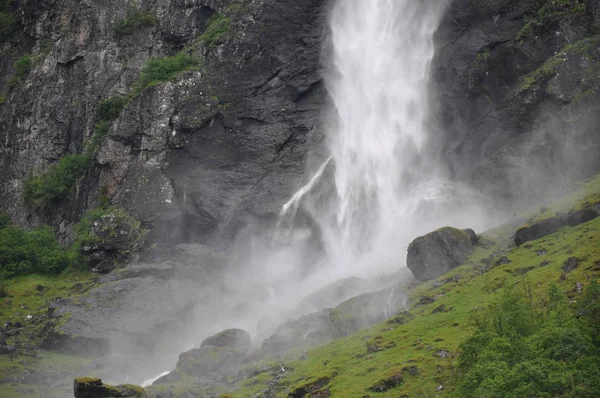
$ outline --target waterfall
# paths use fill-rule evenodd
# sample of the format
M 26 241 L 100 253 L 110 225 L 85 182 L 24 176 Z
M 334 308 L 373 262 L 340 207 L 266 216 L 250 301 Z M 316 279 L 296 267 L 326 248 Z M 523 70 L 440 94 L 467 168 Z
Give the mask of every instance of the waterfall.
M 304 205 L 320 227 L 330 265 L 339 269 L 359 271 L 375 267 L 379 269 L 393 269 L 403 265 L 407 243 L 419 233 L 425 232 L 430 223 L 425 220 L 435 218 L 433 214 L 427 214 L 426 205 L 446 196 L 449 182 L 437 177 L 435 162 L 427 146 L 433 140 L 427 129 L 429 114 L 428 94 L 430 66 L 434 53 L 433 37 L 447 2 L 436 0 L 336 0 L 330 13 L 331 49 L 326 84 L 332 103 L 327 131 L 329 149 L 334 167 L 335 195 L 326 203 L 312 203 L 307 194 Z M 285 212 L 309 192 L 314 183 L 314 176 L 284 208 Z M 322 165 L 315 176 L 322 175 Z

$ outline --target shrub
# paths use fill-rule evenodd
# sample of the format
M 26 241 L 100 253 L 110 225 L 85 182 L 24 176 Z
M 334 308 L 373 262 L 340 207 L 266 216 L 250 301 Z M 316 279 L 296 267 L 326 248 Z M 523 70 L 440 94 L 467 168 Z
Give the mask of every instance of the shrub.
M 13 74 L 9 80 L 9 84 L 13 86 L 19 84 L 24 81 L 31 71 L 34 63 L 32 57 L 29 55 L 24 55 L 16 60 L 13 66 L 14 71 Z
M 174 77 L 179 73 L 184 71 L 197 69 L 201 62 L 196 58 L 182 51 L 175 55 L 151 60 L 144 66 L 137 81 L 134 86 L 135 93 L 139 93 L 148 87 L 153 86 L 159 83 L 168 81 Z
M 207 28 L 204 33 L 198 38 L 208 46 L 216 45 L 221 43 L 230 30 L 230 19 L 226 15 L 220 14 L 213 14 L 209 20 Z
M 13 34 L 16 29 L 16 23 L 13 16 L 9 13 L 0 11 L 0 43 L 4 42 L 11 38 Z
M 155 15 L 141 11 L 138 7 L 130 7 L 127 11 L 125 18 L 119 21 L 114 28 L 115 35 L 118 39 L 128 35 L 131 35 L 141 28 L 154 26 L 158 24 L 158 19 Z
M 91 164 L 91 156 L 87 154 L 72 154 L 61 158 L 57 164 L 50 166 L 48 170 L 42 174 L 37 176 L 31 176 L 24 181 L 24 190 L 23 194 L 25 202 L 29 205 L 43 207 L 51 204 L 57 200 L 64 197 L 71 189 L 76 181 L 83 176 Z
M 5 278 L 17 275 L 31 272 L 50 273 L 57 274 L 63 271 L 70 264 L 71 260 L 67 252 L 62 249 L 54 235 L 53 231 L 48 227 L 42 227 L 32 231 L 25 231 L 19 227 L 11 223 L 7 216 L 3 215 L 0 222 L 0 274 Z
M 462 343 L 459 364 L 462 373 L 459 377 L 457 397 L 591 397 L 600 396 L 600 382 L 589 375 L 598 374 L 600 361 L 599 348 L 593 341 L 593 334 L 588 324 L 594 321 L 594 311 L 587 310 L 589 320 L 577 319 L 571 311 L 565 294 L 553 286 L 544 304 L 536 308 L 530 296 L 513 288 L 507 290 L 500 300 L 489 308 L 478 320 L 474 333 Z M 589 288 L 589 297 L 594 296 L 593 286 Z M 588 298 L 585 303 L 595 300 Z

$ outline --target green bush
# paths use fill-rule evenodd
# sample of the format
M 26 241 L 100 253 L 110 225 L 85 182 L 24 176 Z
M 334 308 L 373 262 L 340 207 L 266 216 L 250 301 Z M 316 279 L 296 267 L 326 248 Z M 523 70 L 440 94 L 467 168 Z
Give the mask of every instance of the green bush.
M 141 28 L 154 26 L 158 24 L 159 20 L 155 15 L 141 11 L 138 7 L 132 7 L 128 9 L 125 18 L 119 21 L 114 28 L 115 35 L 118 39 L 128 35 L 131 35 Z
M 91 157 L 95 151 L 99 148 L 103 140 L 108 133 L 110 129 L 111 124 L 120 114 L 129 101 L 131 97 L 122 95 L 117 95 L 108 98 L 100 102 L 100 105 L 98 110 L 94 127 L 94 132 L 86 147 L 86 151 Z
M 1 215 L 0 220 L 0 274 L 5 278 L 27 273 L 33 272 L 58 274 L 68 267 L 71 262 L 71 258 L 68 253 L 61 248 L 52 230 L 46 226 L 28 232 L 17 226 L 12 224 L 6 215 Z
M 32 57 L 29 55 L 24 55 L 15 61 L 13 65 L 14 70 L 13 74 L 9 80 L 9 84 L 13 86 L 19 84 L 24 81 L 31 71 L 34 63 Z
M 9 13 L 0 11 L 0 43 L 4 42 L 11 38 L 16 29 L 16 23 L 14 17 Z
M 230 19 L 226 15 L 220 14 L 213 14 L 209 20 L 208 26 L 204 32 L 199 38 L 204 43 L 209 46 L 220 44 L 226 36 L 230 31 Z
M 87 154 L 72 154 L 61 158 L 57 164 L 50 166 L 48 170 L 42 174 L 37 176 L 31 176 L 24 181 L 24 190 L 23 194 L 25 202 L 29 205 L 43 207 L 51 204 L 57 200 L 63 198 L 71 189 L 77 180 L 82 177 L 90 166 L 92 161 L 91 156 Z
M 159 83 L 169 81 L 179 73 L 185 71 L 198 69 L 200 62 L 198 59 L 182 51 L 175 55 L 151 60 L 144 66 L 137 81 L 134 86 L 135 93 L 139 93 L 148 87 L 153 86 Z
M 551 288 L 543 305 L 535 306 L 530 295 L 513 287 L 506 290 L 499 301 L 475 318 L 476 326 L 474 334 L 463 342 L 459 359 L 460 373 L 457 396 L 462 397 L 595 397 L 600 396 L 600 382 L 597 377 L 590 377 L 600 371 L 600 349 L 594 341 L 591 324 L 595 324 L 594 311 L 590 310 L 579 319 L 575 317 L 566 296 L 555 287 Z M 592 285 L 587 290 L 585 303 L 596 302 L 593 297 L 600 298 L 600 289 Z

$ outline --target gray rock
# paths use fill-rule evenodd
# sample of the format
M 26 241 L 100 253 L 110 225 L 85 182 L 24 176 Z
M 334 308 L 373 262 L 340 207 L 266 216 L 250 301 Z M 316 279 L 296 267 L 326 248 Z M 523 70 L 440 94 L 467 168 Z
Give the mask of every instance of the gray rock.
M 215 347 L 222 347 L 231 348 L 242 351 L 249 351 L 252 347 L 252 342 L 250 336 L 246 331 L 239 329 L 227 329 L 218 333 L 203 340 L 200 347 L 212 346 Z
M 473 250 L 472 239 L 470 235 L 465 231 L 450 227 L 445 227 L 423 236 L 417 238 L 408 246 L 407 265 L 416 278 L 422 281 L 426 281 L 439 277 L 454 268 L 464 263 Z
M 100 378 L 82 377 L 74 379 L 74 394 L 75 398 L 97 398 L 120 397 L 147 398 L 145 391 L 142 387 L 140 387 L 128 384 L 115 386 L 104 384 Z
M 240 369 L 250 361 L 247 354 L 232 348 L 226 347 L 205 346 L 200 348 L 190 350 L 181 354 L 177 363 L 177 369 L 191 376 L 218 380 L 227 375 L 237 375 Z

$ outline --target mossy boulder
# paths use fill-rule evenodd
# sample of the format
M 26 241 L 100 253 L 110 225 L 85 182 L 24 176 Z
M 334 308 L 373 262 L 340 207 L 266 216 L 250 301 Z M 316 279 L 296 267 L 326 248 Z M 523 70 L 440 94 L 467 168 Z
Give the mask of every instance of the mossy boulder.
M 418 280 L 425 281 L 434 279 L 446 273 L 452 269 L 464 263 L 473 250 L 473 247 L 477 240 L 477 235 L 471 230 L 462 230 L 451 227 L 444 227 L 435 231 L 415 239 L 408 247 L 407 266 Z
M 202 378 L 219 380 L 226 376 L 236 375 L 242 367 L 249 362 L 248 356 L 245 352 L 228 347 L 204 346 L 180 354 L 176 367 L 180 371 L 192 376 Z
M 101 379 L 90 377 L 83 377 L 74 379 L 74 394 L 75 398 L 105 398 L 122 397 L 147 398 L 145 390 L 141 387 L 135 385 L 127 384 L 115 386 L 104 384 Z
M 205 347 L 210 346 L 231 348 L 242 351 L 249 351 L 252 347 L 252 342 L 249 333 L 241 329 L 227 329 L 218 333 L 203 340 L 200 347 Z

